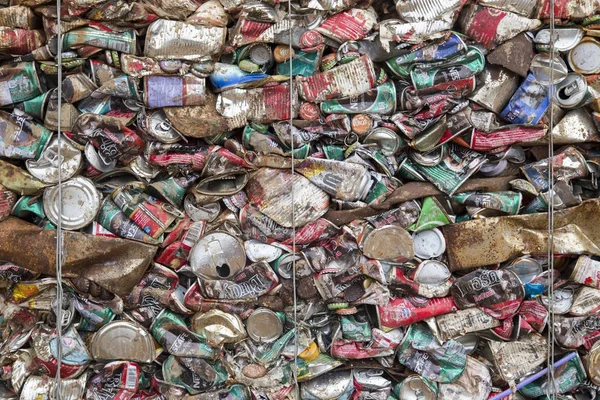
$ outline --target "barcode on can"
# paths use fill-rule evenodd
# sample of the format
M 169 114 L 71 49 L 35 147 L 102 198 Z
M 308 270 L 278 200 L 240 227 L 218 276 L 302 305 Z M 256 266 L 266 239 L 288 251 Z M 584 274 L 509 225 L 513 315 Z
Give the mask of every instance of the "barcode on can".
M 206 224 L 203 220 L 198 222 L 194 222 L 190 227 L 184 237 L 182 243 L 185 248 L 190 248 L 198 241 L 202 235 Z
M 125 385 L 127 389 L 134 389 L 137 387 L 138 379 L 137 368 L 135 365 L 131 365 L 127 367 L 126 381 Z

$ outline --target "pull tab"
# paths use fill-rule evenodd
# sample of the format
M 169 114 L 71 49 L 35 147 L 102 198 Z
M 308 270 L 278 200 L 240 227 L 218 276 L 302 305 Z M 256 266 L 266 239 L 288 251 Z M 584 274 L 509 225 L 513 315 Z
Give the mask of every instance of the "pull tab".
M 43 154 L 43 158 L 50 164 L 57 169 L 60 165 L 62 160 L 60 162 L 59 160 L 58 153 L 54 149 L 49 147 L 46 150 Z

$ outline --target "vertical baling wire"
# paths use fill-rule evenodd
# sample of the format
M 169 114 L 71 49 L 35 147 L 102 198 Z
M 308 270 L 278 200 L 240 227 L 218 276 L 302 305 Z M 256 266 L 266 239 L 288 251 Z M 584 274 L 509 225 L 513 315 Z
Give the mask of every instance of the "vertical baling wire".
M 63 296 L 62 275 L 62 267 L 64 259 L 64 241 L 62 228 L 63 206 L 62 179 L 61 131 L 62 85 L 62 41 L 61 0 L 56 0 L 57 16 L 57 80 L 58 84 L 57 93 L 58 97 L 57 122 L 57 135 L 58 181 L 58 193 L 59 215 L 56 232 L 56 277 L 57 281 L 56 290 L 56 307 L 55 312 L 56 316 L 57 370 L 55 378 L 55 396 L 56 400 L 62 400 L 62 387 L 61 380 L 62 358 L 62 320 L 63 316 L 62 307 Z
M 554 126 L 554 87 L 555 27 L 555 19 L 554 0 L 550 0 L 550 77 L 549 94 L 550 100 L 548 146 L 548 180 L 549 184 L 548 193 L 549 193 L 547 218 L 548 240 L 547 246 L 548 268 L 549 275 L 548 298 L 549 319 L 548 322 L 548 335 L 547 362 L 549 366 L 547 376 L 547 396 L 551 399 L 555 398 L 555 375 L 553 366 L 555 362 L 554 339 L 554 232 L 554 210 L 555 206 L 554 197 L 554 141 L 552 133 Z
M 292 133 L 293 125 L 294 96 L 293 85 L 293 57 L 292 34 L 292 13 L 291 0 L 288 0 L 288 31 L 289 71 L 289 125 L 291 141 L 291 188 L 290 192 L 292 207 L 291 206 L 292 227 L 291 231 L 292 253 L 292 277 L 293 299 L 294 339 L 294 365 L 293 369 L 294 389 L 294 399 L 299 400 L 299 396 L 298 375 L 297 371 L 298 367 L 298 352 L 299 348 L 298 337 L 297 304 L 296 273 L 296 232 L 295 209 L 294 177 L 295 171 L 294 137 Z

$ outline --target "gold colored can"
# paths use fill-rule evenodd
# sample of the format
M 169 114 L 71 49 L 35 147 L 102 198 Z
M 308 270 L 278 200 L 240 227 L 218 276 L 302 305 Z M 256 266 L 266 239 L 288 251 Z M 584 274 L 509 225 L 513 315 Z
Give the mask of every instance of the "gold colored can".
M 290 51 L 290 47 L 286 45 L 279 45 L 274 48 L 273 52 L 273 56 L 276 62 L 281 63 L 286 61 L 293 57 L 295 53 L 292 47 L 291 52 Z
M 360 136 L 364 135 L 372 129 L 373 125 L 373 120 L 366 114 L 357 114 L 352 117 L 351 123 L 351 127 L 353 132 Z

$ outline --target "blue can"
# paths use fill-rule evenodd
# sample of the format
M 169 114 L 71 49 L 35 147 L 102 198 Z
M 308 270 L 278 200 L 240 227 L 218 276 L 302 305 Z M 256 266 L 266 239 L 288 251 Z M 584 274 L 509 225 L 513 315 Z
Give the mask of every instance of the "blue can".
M 259 72 L 249 73 L 242 70 L 236 65 L 220 63 L 216 63 L 214 71 L 210 74 L 209 79 L 214 88 L 214 92 L 218 93 L 228 89 L 237 88 L 241 88 L 246 85 L 269 77 L 269 75 Z
M 514 124 L 537 124 L 542 118 L 550 104 L 549 88 L 536 81 L 533 74 L 530 72 L 526 79 L 512 97 L 507 105 L 501 113 L 501 117 L 507 121 Z

